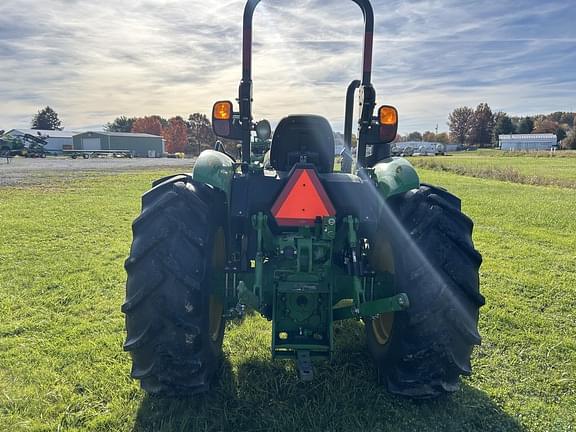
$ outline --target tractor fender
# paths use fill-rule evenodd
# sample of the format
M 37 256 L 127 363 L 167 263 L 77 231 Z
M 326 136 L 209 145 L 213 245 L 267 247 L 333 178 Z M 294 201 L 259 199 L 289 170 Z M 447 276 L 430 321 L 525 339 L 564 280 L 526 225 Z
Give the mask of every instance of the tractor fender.
M 201 153 L 196 162 L 193 169 L 192 176 L 193 180 L 210 185 L 223 191 L 229 200 L 230 196 L 231 184 L 234 173 L 234 161 L 228 156 L 221 152 L 213 150 L 206 150 Z
M 409 161 L 403 158 L 397 157 L 393 157 L 384 160 L 376 164 L 373 168 L 377 186 L 384 199 L 386 199 L 394 195 L 404 193 L 410 190 L 419 188 L 420 182 L 417 172 Z

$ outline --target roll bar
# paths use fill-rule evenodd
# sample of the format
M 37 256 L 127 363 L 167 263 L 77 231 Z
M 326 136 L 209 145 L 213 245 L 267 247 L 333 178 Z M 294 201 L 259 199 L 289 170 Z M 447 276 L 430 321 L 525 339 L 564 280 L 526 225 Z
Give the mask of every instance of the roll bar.
M 374 15 L 372 6 L 368 0 L 351 0 L 360 7 L 364 15 L 365 27 L 364 43 L 363 64 L 362 85 L 367 85 L 371 83 L 372 62 L 373 42 L 374 20 Z M 242 80 L 247 81 L 252 79 L 252 39 L 253 19 L 254 11 L 261 0 L 248 0 L 244 10 L 243 25 L 243 73 Z
M 243 23 L 243 33 L 242 80 L 239 88 L 240 124 L 242 131 L 242 161 L 248 165 L 250 162 L 250 147 L 252 124 L 252 51 L 253 19 L 254 11 L 261 0 L 248 0 L 244 10 Z M 359 6 L 363 13 L 365 25 L 363 58 L 362 79 L 361 86 L 371 88 L 374 18 L 373 8 L 369 0 L 351 0 Z M 371 116 L 372 110 L 369 111 Z

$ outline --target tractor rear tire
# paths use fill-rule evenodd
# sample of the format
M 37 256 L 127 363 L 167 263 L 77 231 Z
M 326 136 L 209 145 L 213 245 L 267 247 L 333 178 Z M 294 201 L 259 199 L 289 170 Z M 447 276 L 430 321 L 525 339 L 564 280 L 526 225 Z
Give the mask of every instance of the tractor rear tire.
M 130 255 L 125 264 L 127 273 L 126 298 L 121 310 L 126 314 L 127 339 L 124 348 L 132 357 L 132 377 L 140 380 L 141 386 L 148 393 L 178 396 L 201 393 L 209 390 L 210 383 L 219 367 L 225 323 L 223 316 L 224 299 L 216 297 L 212 280 L 215 273 L 223 271 L 225 263 L 225 195 L 207 185 L 190 180 L 188 176 L 180 175 L 166 180 L 149 191 L 142 198 L 143 213 L 133 222 L 133 240 Z
M 486 302 L 479 290 L 479 269 L 483 257 L 475 250 L 472 240 L 473 222 L 461 212 L 460 200 L 443 189 L 423 184 L 420 188 L 389 199 L 381 217 L 379 236 L 390 239 L 397 293 L 404 292 L 409 296 L 410 306 L 406 311 L 384 315 L 366 323 L 367 344 L 378 369 L 379 378 L 391 393 L 417 398 L 431 398 L 456 391 L 459 387 L 459 376 L 471 374 L 470 358 L 474 345 L 479 345 L 481 340 L 478 330 L 479 308 Z

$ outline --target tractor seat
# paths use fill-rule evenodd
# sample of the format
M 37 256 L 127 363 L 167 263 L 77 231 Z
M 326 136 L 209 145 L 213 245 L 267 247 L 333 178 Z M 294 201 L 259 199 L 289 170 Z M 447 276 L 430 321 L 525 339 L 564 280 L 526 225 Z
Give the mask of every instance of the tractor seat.
M 314 164 L 319 173 L 328 173 L 333 172 L 335 147 L 334 135 L 330 124 L 324 117 L 312 115 L 293 115 L 282 119 L 275 130 L 270 151 L 270 165 L 278 171 L 290 171 L 295 164 L 301 162 Z

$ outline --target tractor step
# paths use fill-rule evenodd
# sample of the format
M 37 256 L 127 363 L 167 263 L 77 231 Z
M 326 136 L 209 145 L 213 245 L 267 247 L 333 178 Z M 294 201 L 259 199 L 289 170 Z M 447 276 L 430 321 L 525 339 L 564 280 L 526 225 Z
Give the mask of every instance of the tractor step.
M 310 352 L 306 350 L 298 350 L 297 353 L 297 366 L 299 373 L 300 379 L 304 382 L 309 382 L 313 380 L 314 373 L 313 372 L 313 365 L 310 356 Z

